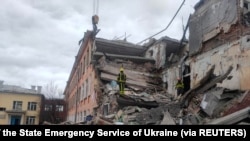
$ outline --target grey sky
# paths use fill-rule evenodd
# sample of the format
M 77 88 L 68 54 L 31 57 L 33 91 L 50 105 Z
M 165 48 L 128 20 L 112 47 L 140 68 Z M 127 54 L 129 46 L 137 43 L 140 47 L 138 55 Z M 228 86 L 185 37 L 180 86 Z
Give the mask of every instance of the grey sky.
M 0 80 L 4 80 L 8 84 L 18 85 L 29 88 L 31 84 L 44 86 L 52 80 L 59 88 L 63 91 L 67 81 L 77 52 L 79 48 L 78 42 L 82 37 L 85 31 L 92 30 L 91 17 L 93 14 L 93 0 L 1 0 L 0 9 Z M 137 43 L 146 38 L 165 28 L 179 7 L 183 0 L 99 0 L 99 5 L 98 14 L 100 18 L 98 26 L 101 30 L 97 36 L 102 38 L 111 39 L 125 35 L 130 35 L 127 40 L 130 42 Z M 186 24 L 189 14 L 194 12 L 193 7 L 199 0 L 186 0 L 185 4 L 168 30 L 155 37 L 168 36 L 180 40 L 182 35 L 182 23 Z

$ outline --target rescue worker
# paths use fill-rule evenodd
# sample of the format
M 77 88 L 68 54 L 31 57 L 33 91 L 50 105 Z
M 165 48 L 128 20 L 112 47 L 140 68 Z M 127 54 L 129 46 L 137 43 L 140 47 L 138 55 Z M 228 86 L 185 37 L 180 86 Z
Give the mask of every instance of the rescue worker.
M 183 95 L 184 89 L 184 84 L 180 78 L 179 77 L 175 86 L 175 89 L 177 89 L 177 99 L 181 99 L 179 98 Z
M 126 79 L 126 73 L 125 75 L 124 70 L 122 66 L 120 69 L 120 73 L 118 74 L 117 81 L 119 85 L 120 94 L 124 94 L 124 91 Z

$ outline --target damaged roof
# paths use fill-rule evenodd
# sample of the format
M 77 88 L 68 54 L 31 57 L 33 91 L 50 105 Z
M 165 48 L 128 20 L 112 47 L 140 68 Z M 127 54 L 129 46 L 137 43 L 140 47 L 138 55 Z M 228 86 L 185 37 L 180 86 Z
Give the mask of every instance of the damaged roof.
M 159 43 L 160 42 L 162 41 L 165 42 L 167 47 L 166 48 L 166 56 L 168 56 L 172 53 L 177 53 L 180 49 L 181 46 L 180 45 L 180 41 L 177 40 L 169 37 L 167 36 L 165 36 L 159 39 Z M 182 45 L 185 45 L 184 42 Z
M 113 54 L 122 55 L 139 56 L 143 56 L 144 52 L 145 52 L 145 48 L 142 46 L 133 44 L 125 41 L 117 40 L 109 40 L 100 38 L 96 38 L 95 42 L 96 44 L 96 52 L 101 52 Z

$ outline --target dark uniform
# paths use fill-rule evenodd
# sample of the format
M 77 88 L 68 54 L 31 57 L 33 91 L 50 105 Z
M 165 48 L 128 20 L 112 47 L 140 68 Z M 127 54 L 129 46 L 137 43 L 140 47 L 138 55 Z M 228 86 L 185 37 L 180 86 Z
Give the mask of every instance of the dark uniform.
M 123 68 L 121 68 L 120 71 L 119 75 L 118 73 L 117 81 L 119 85 L 120 94 L 124 94 L 124 91 L 126 79 L 126 74 L 124 72 Z

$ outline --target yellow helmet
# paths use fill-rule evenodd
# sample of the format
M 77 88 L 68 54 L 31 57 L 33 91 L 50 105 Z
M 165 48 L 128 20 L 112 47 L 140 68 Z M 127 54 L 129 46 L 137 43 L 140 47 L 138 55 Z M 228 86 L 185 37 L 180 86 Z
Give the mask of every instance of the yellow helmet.
M 121 66 L 120 71 L 124 71 L 124 70 Z

